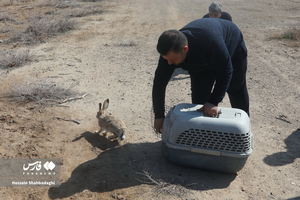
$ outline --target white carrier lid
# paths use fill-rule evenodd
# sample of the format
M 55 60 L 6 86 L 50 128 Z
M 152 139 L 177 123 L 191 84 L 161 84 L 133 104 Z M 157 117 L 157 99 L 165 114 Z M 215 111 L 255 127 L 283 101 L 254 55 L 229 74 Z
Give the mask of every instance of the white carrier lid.
M 219 115 L 216 117 L 212 117 L 204 116 L 203 112 L 196 111 L 202 107 L 202 105 L 196 104 L 181 103 L 176 106 L 172 111 L 168 113 L 167 117 L 169 117 L 172 125 L 172 130 L 183 131 L 192 128 L 197 128 L 205 130 L 221 131 L 224 132 L 239 134 L 248 133 L 250 132 L 250 120 L 246 112 L 240 109 L 222 107 L 218 107 Z

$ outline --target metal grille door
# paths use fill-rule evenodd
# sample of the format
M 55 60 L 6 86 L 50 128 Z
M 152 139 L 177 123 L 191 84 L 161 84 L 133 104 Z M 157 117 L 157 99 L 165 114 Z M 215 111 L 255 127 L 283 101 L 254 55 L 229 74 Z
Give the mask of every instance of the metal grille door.
M 250 133 L 241 134 L 237 134 L 224 132 L 219 132 L 208 130 L 193 129 L 189 129 L 181 133 L 178 137 L 176 141 L 176 144 L 184 145 L 186 146 L 206 148 L 210 149 L 227 151 L 234 152 L 246 152 L 250 150 L 251 148 L 251 138 Z

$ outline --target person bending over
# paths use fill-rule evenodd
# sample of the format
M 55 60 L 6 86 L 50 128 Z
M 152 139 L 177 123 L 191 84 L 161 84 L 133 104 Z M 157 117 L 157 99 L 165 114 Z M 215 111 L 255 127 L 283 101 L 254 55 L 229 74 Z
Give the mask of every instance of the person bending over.
M 157 50 L 160 54 L 158 65 L 156 69 L 153 83 L 152 96 L 153 105 L 155 117 L 154 124 L 154 128 L 161 133 L 165 115 L 165 97 L 166 87 L 173 73 L 176 68 L 181 68 L 185 70 L 189 73 L 191 81 L 192 101 L 193 104 L 202 104 L 200 111 L 203 111 L 205 115 L 212 116 L 217 116 L 218 112 L 218 104 L 222 101 L 227 91 L 232 107 L 242 109 L 249 115 L 249 102 L 248 91 L 246 85 L 247 57 L 247 49 L 241 32 L 235 24 L 226 20 L 222 20 L 211 18 L 203 18 L 191 22 L 179 30 L 167 30 L 160 35 L 157 45 Z

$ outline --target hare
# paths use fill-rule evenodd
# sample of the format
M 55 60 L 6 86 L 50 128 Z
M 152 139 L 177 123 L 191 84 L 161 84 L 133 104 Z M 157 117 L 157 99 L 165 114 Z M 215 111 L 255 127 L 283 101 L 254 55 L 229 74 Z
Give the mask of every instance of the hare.
M 108 137 L 108 139 L 112 139 L 117 138 L 121 141 L 123 141 L 125 138 L 126 127 L 125 123 L 121 120 L 111 115 L 106 114 L 105 112 L 108 107 L 109 103 L 109 99 L 108 99 L 104 101 L 103 106 L 102 108 L 101 105 L 103 104 L 99 103 L 99 110 L 97 113 L 96 118 L 98 119 L 98 123 L 100 127 L 100 130 L 95 132 L 99 134 L 104 131 L 107 132 L 105 133 L 110 132 L 114 134 L 114 135 Z

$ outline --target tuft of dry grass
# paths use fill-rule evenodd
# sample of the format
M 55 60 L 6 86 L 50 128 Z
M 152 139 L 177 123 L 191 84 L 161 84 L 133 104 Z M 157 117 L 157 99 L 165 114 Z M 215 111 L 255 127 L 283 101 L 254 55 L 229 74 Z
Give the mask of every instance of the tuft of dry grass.
M 13 29 L 10 27 L 5 27 L 7 26 L 4 27 L 0 26 L 0 33 L 7 33 L 12 31 Z
M 36 7 L 53 7 L 57 5 L 60 1 L 58 0 L 43 0 L 45 1 L 38 2 L 36 5 Z
M 56 2 L 56 4 L 52 7 L 57 8 L 62 8 L 60 9 L 68 8 L 72 8 L 80 6 L 81 4 L 75 0 L 69 0 L 67 1 L 60 1 Z
M 46 39 L 49 38 L 53 37 L 59 34 L 73 29 L 76 27 L 77 23 L 74 19 L 66 18 L 61 18 L 54 20 L 52 20 L 45 16 L 37 16 L 32 18 L 28 26 L 23 32 L 19 33 L 16 34 L 10 37 L 6 42 L 7 43 L 17 43 L 15 42 L 29 44 L 39 42 L 45 42 Z
M 64 4 L 56 4 L 55 8 L 56 7 L 59 7 L 60 9 L 61 10 L 54 11 L 48 14 L 58 15 L 62 16 L 74 18 L 72 17 L 83 17 L 91 15 L 98 14 L 102 13 L 104 9 L 103 10 L 103 5 L 98 3 L 80 3 L 76 2 L 78 3 Z M 64 9 L 67 8 L 69 9 Z
M 15 22 L 15 20 L 6 12 L 0 12 L 0 22 Z
M 133 40 L 129 39 L 124 39 L 122 40 L 121 40 L 119 44 L 116 44 L 116 46 L 121 46 L 126 47 L 137 46 L 137 45 Z
M 72 10 L 70 12 L 69 16 L 72 17 L 82 17 L 90 15 L 102 13 L 103 11 L 104 10 L 100 7 L 95 6 L 91 5 L 92 6 L 87 6 L 85 7 Z
M 104 0 L 80 0 L 83 2 L 99 2 Z
M 162 180 L 157 178 L 153 178 L 151 174 L 146 170 L 144 170 L 143 173 L 136 173 L 142 175 L 144 180 L 138 179 L 136 179 L 143 183 L 154 185 L 150 192 L 151 194 L 152 192 L 153 196 L 160 196 L 161 194 L 165 194 L 182 198 L 186 197 L 189 193 L 191 193 L 188 189 L 182 186 L 177 184 L 173 184 L 163 181 Z
M 10 51 L 8 50 L 0 49 L 0 68 L 5 69 L 22 65 L 32 59 L 34 55 L 28 50 L 16 50 L 18 51 L 10 50 Z
M 288 30 L 283 34 L 283 38 L 293 40 L 300 40 L 300 28 L 292 27 L 294 28 L 292 28 Z
M 103 12 L 103 4 L 98 2 L 103 0 L 0 0 L 0 43 L 4 45 L 13 45 L 13 47 L 21 47 L 24 45 L 30 45 L 43 42 L 46 42 L 51 38 L 58 36 L 58 35 L 74 29 L 78 26 L 78 21 L 73 17 L 82 17 Z M 0 49 L 0 68 L 7 68 L 19 66 L 30 60 L 32 54 L 28 51 L 5 51 Z M 14 6 L 15 3 L 21 9 L 16 13 L 1 9 L 1 5 Z M 12 54 L 16 52 L 16 56 Z M 38 16 L 31 17 L 35 15 Z M 23 20 L 25 21 L 18 21 Z
M 27 80 L 26 82 L 17 80 L 14 80 L 6 93 L 6 97 L 7 97 L 15 101 L 22 102 L 34 102 L 45 105 L 50 102 L 54 102 L 58 103 L 63 102 L 63 100 L 67 99 L 79 94 L 72 89 L 79 83 L 74 82 L 67 86 L 66 83 L 62 83 L 58 84 L 48 78 L 49 79 L 35 80 Z
M 13 5 L 15 3 L 27 3 L 33 0 L 10 0 L 10 4 Z
M 293 27 L 289 29 L 282 33 L 274 33 L 269 36 L 269 39 L 283 39 L 290 40 L 291 46 L 295 47 L 299 47 L 300 45 L 300 28 L 298 27 Z

